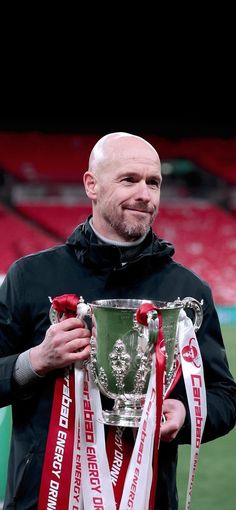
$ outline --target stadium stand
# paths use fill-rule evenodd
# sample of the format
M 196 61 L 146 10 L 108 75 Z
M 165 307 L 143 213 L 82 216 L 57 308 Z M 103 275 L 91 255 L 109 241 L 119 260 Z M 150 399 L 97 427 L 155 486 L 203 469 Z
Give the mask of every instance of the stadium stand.
M 47 134 L 34 132 L 30 133 L 8 133 L 0 132 L 0 166 L 24 182 L 78 182 L 82 183 L 82 175 L 87 166 L 89 152 L 100 135 L 84 134 Z M 200 138 L 166 139 L 153 135 L 144 135 L 154 146 L 158 151 L 162 160 L 167 159 L 184 158 L 193 161 L 200 167 L 218 176 L 223 176 L 229 183 L 236 184 L 236 139 Z
M 32 133 L 0 133 L 0 166 L 22 181 L 27 182 L 47 183 L 54 182 L 66 183 L 75 182 L 81 183 L 83 173 L 87 167 L 88 160 L 88 156 L 93 146 L 99 137 L 94 135 L 75 135 Z
M 228 212 L 217 206 L 204 201 L 185 200 L 181 204 L 169 203 L 165 206 L 161 206 L 159 216 L 155 223 L 154 228 L 157 232 L 159 236 L 172 241 L 175 247 L 175 258 L 181 263 L 189 267 L 209 283 L 212 289 L 215 302 L 219 305 L 229 305 L 236 304 L 236 221 Z
M 16 213 L 10 210 L 4 205 L 0 204 L 0 229 L 1 247 L 0 270 L 0 280 L 1 280 L 11 264 L 17 259 L 30 253 L 50 247 L 54 244 L 59 244 L 58 238 L 45 232 L 38 226 L 33 225 L 29 220 L 24 220 Z
M 16 206 L 18 211 L 27 218 L 34 220 L 34 221 L 48 232 L 59 237 L 63 240 L 71 233 L 78 224 L 83 222 L 91 212 L 91 205 L 81 205 L 49 204 L 21 203 Z

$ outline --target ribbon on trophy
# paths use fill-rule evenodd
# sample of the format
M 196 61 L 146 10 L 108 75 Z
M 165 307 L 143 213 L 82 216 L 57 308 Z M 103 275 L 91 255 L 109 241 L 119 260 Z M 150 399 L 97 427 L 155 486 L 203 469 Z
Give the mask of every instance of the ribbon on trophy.
M 181 309 L 177 327 L 177 336 L 182 369 L 184 379 L 190 414 L 191 424 L 191 449 L 189 474 L 186 498 L 185 507 L 186 510 L 190 509 L 193 485 L 199 456 L 199 452 L 207 414 L 207 408 L 206 393 L 203 366 L 201 354 L 191 319 L 188 318 L 185 312 Z
M 158 470 L 158 456 L 163 400 L 165 396 L 164 392 L 166 363 L 163 347 L 162 315 L 158 312 L 159 325 L 155 351 L 152 356 L 152 366 L 145 401 L 137 434 L 135 439 L 132 428 L 110 425 L 106 441 L 102 412 L 100 392 L 91 375 L 89 365 L 77 363 L 73 366 L 65 368 L 64 374 L 56 378 L 53 402 L 39 497 L 38 510 L 45 510 L 52 508 L 59 510 L 127 510 L 127 508 L 138 508 L 142 510 L 154 510 Z M 177 333 L 179 344 L 179 364 L 171 390 L 181 375 L 181 364 L 183 373 L 190 410 L 192 430 L 191 463 L 186 502 L 186 510 L 190 508 L 191 494 L 206 413 L 203 372 L 200 352 L 193 329 L 191 320 L 187 318 L 185 312 L 181 309 Z M 67 294 L 52 299 L 51 313 L 55 314 L 53 323 L 76 315 L 80 298 L 74 294 Z M 139 324 L 145 324 L 148 310 L 156 309 L 154 304 L 146 303 L 139 307 L 136 317 Z

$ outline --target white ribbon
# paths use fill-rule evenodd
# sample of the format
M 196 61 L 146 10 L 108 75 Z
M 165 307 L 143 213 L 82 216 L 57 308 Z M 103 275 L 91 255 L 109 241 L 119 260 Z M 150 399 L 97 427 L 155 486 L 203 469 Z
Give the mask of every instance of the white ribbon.
M 191 446 L 190 465 L 186 499 L 185 510 L 189 510 L 190 508 L 193 484 L 198 460 L 200 447 L 206 419 L 207 413 L 206 394 L 202 359 L 199 346 L 197 340 L 191 319 L 187 317 L 185 312 L 181 309 L 177 329 L 177 339 L 179 347 L 183 375 L 186 389 L 191 421 Z
M 102 411 L 100 393 L 97 387 L 93 381 L 89 370 L 85 367 L 84 372 L 84 382 L 83 399 L 79 398 L 80 406 L 81 428 L 81 460 L 83 468 L 82 471 L 82 488 L 84 508 L 87 510 L 116 510 L 114 496 L 106 450 L 105 440 L 104 425 L 102 422 Z
M 152 480 L 152 465 L 154 438 L 155 434 L 156 410 L 156 381 L 155 372 L 156 366 L 154 353 L 152 361 L 152 369 L 150 377 L 143 411 L 134 447 L 127 474 L 120 506 L 120 510 L 126 510 L 130 508 L 142 510 L 148 510 L 149 504 L 149 499 Z
M 74 444 L 72 466 L 71 481 L 69 501 L 68 510 L 84 510 L 82 492 L 82 467 L 81 456 L 81 441 L 80 418 L 79 413 L 80 409 L 76 399 L 83 395 L 84 376 L 84 372 L 80 362 L 76 363 L 74 368 L 75 372 L 75 414 L 74 437 Z

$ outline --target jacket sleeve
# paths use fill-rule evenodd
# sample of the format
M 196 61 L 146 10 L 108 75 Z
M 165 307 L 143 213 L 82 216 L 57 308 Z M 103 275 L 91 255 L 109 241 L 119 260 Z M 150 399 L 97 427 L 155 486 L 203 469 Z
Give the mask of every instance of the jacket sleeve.
M 14 383 L 13 373 L 16 360 L 20 353 L 27 349 L 27 340 L 30 317 L 27 313 L 24 297 L 24 288 L 18 263 L 14 263 L 10 269 L 5 279 L 0 287 L 0 407 L 9 405 L 20 399 L 28 398 L 29 388 L 25 387 L 21 388 Z
M 203 362 L 206 391 L 207 405 L 207 417 L 202 442 L 208 442 L 226 434 L 235 426 L 236 420 L 236 385 L 231 373 L 230 373 L 228 361 L 217 313 L 213 301 L 210 289 L 206 286 L 205 290 L 203 322 L 197 334 L 198 341 L 201 352 Z M 183 379 L 182 377 L 174 389 L 170 398 L 176 398 L 180 400 L 184 403 L 186 410 L 186 419 L 183 427 L 177 437 L 179 443 L 191 443 L 191 432 L 190 415 L 188 407 L 187 398 Z

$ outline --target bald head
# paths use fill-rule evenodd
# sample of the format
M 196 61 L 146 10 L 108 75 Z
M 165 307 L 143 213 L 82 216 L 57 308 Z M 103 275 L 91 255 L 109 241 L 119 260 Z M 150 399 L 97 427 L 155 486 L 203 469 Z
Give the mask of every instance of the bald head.
M 125 160 L 135 161 L 137 159 L 143 158 L 160 166 L 160 159 L 155 149 L 151 144 L 141 137 L 125 132 L 115 132 L 106 135 L 100 139 L 98 141 L 92 149 L 89 160 L 89 166 L 88 170 L 96 174 L 102 170 L 105 170 L 106 167 Z
M 93 225 L 96 230 L 102 236 L 109 239 L 119 241 L 134 241 L 147 233 L 158 211 L 161 181 L 161 166 L 159 157 L 153 146 L 144 139 L 135 135 L 123 132 L 115 132 L 102 137 L 93 148 L 89 160 L 89 169 L 84 175 L 84 184 L 87 195 L 92 201 Z

